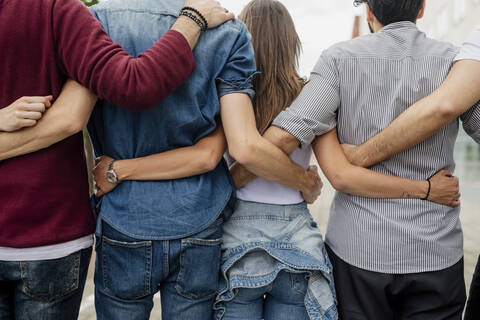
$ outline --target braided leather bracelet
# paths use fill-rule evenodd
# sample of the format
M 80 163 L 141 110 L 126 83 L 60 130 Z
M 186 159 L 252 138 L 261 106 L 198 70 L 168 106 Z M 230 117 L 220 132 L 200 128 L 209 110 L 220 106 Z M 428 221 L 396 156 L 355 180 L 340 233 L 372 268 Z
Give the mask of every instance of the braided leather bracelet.
M 195 8 L 186 6 L 187 7 L 182 8 L 182 11 L 186 11 L 185 10 L 194 12 L 197 16 L 198 15 L 203 22 L 205 26 L 205 30 L 208 29 L 208 22 L 201 12 Z

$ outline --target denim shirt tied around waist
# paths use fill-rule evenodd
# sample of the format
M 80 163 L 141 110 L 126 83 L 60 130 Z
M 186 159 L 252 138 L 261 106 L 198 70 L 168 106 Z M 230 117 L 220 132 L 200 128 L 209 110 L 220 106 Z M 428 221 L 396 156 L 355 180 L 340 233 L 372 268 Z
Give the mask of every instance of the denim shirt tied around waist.
M 244 24 L 235 19 L 217 28 L 202 33 L 194 52 L 196 69 L 186 82 L 165 100 L 148 111 L 132 111 L 118 107 L 107 101 L 100 101 L 96 106 L 88 127 L 94 145 L 96 156 L 107 155 L 116 159 L 125 159 L 141 157 L 193 145 L 215 129 L 220 110 L 219 98 L 230 93 L 244 93 L 254 97 L 251 81 L 256 69 L 251 38 Z M 183 179 L 159 181 L 124 181 L 102 199 L 100 217 L 118 230 L 132 237 L 141 239 L 162 240 L 183 238 L 203 230 L 216 220 L 229 201 L 233 188 L 226 164 L 223 160 L 214 171 Z M 184 0 L 110 0 L 93 7 L 92 12 L 113 40 L 119 43 L 129 53 L 135 57 L 148 49 L 174 24 L 184 4 Z
M 238 288 L 259 288 L 271 284 L 282 270 L 295 273 L 305 273 L 308 278 L 308 286 L 304 302 L 310 320 L 338 320 L 337 302 L 332 269 L 323 241 L 322 235 L 311 215 L 305 203 L 290 205 L 276 205 L 237 200 L 232 208 L 226 210 L 228 219 L 223 226 L 222 263 L 220 283 L 220 290 L 214 306 L 217 320 L 223 319 L 226 303 L 234 299 Z

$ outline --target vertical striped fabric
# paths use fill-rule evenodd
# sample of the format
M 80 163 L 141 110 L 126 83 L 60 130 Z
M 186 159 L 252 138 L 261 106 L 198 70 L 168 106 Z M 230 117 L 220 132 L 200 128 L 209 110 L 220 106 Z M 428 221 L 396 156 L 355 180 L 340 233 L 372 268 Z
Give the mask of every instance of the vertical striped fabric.
M 451 44 L 429 39 L 412 22 L 399 22 L 387 26 L 379 32 L 335 45 L 323 53 L 313 71 L 309 82 L 302 93 L 292 106 L 280 114 L 273 124 L 293 134 L 305 145 L 310 144 L 316 136 L 323 134 L 337 126 L 339 138 L 342 143 L 359 145 L 385 128 L 409 106 L 432 92 L 442 83 L 449 71 L 458 49 Z M 338 256 L 350 264 L 360 268 L 381 273 L 402 274 L 441 270 L 454 265 L 463 255 L 463 239 L 459 217 L 459 209 L 452 208 L 425 201 L 413 199 L 370 199 L 337 192 L 333 203 L 327 232 L 326 241 Z M 387 174 L 414 179 L 427 179 L 442 168 L 454 169 L 453 150 L 459 127 L 457 120 L 426 141 L 373 167 L 373 170 Z M 466 131 L 479 140 L 480 108 L 476 107 L 462 117 Z

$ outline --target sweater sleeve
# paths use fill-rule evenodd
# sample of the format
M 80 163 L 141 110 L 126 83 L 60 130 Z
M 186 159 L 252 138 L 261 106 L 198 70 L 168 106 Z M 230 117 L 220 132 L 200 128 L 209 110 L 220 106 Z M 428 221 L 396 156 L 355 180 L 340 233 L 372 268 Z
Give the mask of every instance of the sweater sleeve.
M 195 68 L 195 61 L 190 47 L 183 35 L 171 29 L 147 51 L 135 58 L 129 55 L 118 43 L 114 43 L 103 29 L 101 25 L 81 2 L 77 0 L 56 0 L 53 7 L 53 26 L 54 40 L 57 47 L 57 53 L 67 75 L 88 88 L 100 98 L 129 109 L 140 110 L 150 108 L 167 97 L 187 79 Z

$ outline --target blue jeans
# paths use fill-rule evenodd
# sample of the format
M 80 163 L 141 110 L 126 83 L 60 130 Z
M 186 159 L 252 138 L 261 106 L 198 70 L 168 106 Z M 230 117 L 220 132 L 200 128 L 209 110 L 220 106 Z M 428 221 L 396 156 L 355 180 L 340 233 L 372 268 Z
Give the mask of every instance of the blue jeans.
M 282 271 L 274 281 L 268 286 L 257 288 L 239 288 L 237 294 L 233 300 L 225 304 L 225 312 L 223 320 L 293 320 L 309 320 L 304 301 L 308 284 L 304 274 L 299 274 Z
M 218 280 L 221 256 L 222 219 L 219 219 L 207 229 L 189 238 L 169 241 L 149 241 L 134 239 L 119 232 L 104 222 L 102 224 L 101 238 L 97 240 L 96 253 L 95 288 L 95 304 L 98 320 L 142 320 L 149 319 L 153 304 L 153 295 L 160 290 L 162 307 L 162 320 L 180 319 L 185 320 L 213 320 L 213 303 L 218 290 Z
M 88 248 L 59 259 L 39 261 L 13 262 L 0 261 L 0 320 L 52 320 L 65 319 L 72 320 L 77 319 L 91 255 L 92 249 Z

